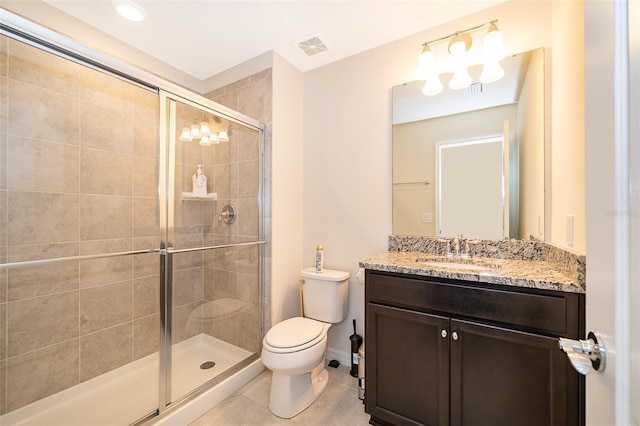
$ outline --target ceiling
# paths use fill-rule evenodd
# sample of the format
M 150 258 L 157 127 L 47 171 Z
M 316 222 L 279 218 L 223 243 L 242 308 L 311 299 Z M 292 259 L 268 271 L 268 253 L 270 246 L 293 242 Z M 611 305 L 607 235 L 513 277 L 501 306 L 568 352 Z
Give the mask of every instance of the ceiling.
M 137 0 L 147 11 L 148 19 L 141 23 L 129 22 L 119 16 L 111 6 L 110 0 L 43 0 L 48 4 L 200 80 L 204 80 L 230 68 L 267 52 L 275 51 L 301 71 L 307 71 L 495 5 L 505 0 L 421 0 L 407 1 L 385 0 L 372 1 L 364 0 L 279 1 L 157 0 Z M 297 47 L 297 43 L 317 36 L 329 49 L 312 56 L 305 55 Z

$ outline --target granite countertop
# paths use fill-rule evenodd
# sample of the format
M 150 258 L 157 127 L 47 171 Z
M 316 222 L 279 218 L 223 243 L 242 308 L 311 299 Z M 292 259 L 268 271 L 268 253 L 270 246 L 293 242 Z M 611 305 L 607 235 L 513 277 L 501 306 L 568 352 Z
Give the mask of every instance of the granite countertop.
M 533 288 L 575 293 L 585 293 L 585 289 L 575 280 L 557 270 L 550 262 L 542 261 L 519 260 L 478 257 L 468 259 L 448 257 L 420 252 L 390 251 L 360 262 L 360 267 L 365 269 L 425 276 L 447 278 L 501 285 Z M 441 262 L 454 263 L 450 266 L 439 266 Z

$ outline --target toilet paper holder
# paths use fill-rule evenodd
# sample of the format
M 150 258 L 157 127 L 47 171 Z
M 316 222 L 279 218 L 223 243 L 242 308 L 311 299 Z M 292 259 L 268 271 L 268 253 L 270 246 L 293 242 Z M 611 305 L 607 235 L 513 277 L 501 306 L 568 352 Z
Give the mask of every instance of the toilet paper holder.
M 572 365 L 580 374 L 585 375 L 589 374 L 593 370 L 601 372 L 605 370 L 605 364 L 606 352 L 602 337 L 592 332 L 588 332 L 587 340 L 576 340 L 563 338 L 559 338 L 559 346 L 567 355 Z

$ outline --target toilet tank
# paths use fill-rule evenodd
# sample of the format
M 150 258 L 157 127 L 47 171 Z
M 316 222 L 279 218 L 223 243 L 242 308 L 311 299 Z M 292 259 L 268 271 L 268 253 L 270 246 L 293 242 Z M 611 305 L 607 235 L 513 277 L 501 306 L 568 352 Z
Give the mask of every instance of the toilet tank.
M 338 323 L 342 321 L 346 318 L 348 309 L 348 290 L 350 274 L 348 272 L 326 269 L 324 269 L 322 273 L 316 272 L 315 268 L 307 268 L 301 271 L 302 279 L 302 288 L 304 316 L 309 318 L 328 323 Z

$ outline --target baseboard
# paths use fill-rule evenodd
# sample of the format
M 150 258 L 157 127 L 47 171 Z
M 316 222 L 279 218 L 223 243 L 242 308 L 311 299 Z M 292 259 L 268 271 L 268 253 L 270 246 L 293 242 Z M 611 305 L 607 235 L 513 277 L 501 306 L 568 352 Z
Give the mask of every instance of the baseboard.
M 327 362 L 330 360 L 338 360 L 342 364 L 347 365 L 349 368 L 351 365 L 351 353 L 347 352 L 336 350 L 332 348 L 327 348 L 326 358 Z

